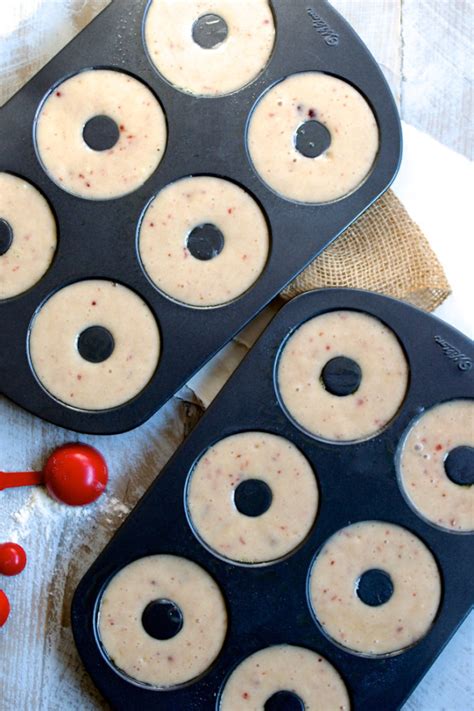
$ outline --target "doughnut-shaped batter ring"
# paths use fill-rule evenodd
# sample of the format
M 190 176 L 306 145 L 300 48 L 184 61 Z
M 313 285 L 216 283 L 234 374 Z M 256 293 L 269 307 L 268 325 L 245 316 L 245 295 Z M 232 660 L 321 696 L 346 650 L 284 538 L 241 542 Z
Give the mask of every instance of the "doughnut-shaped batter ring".
M 366 314 L 353 311 L 333 311 L 313 318 L 299 327 L 284 345 L 277 367 L 277 385 L 280 397 L 287 411 L 296 424 L 312 435 L 330 441 L 349 441 L 366 439 L 375 435 L 394 417 L 402 403 L 407 389 L 408 379 L 408 365 L 401 346 L 392 331 L 377 319 Z M 332 393 L 325 386 L 322 376 L 324 368 L 332 359 L 342 357 L 356 361 L 362 372 L 360 384 L 353 393 L 341 396 Z
M 55 252 L 57 243 L 56 224 L 50 208 L 44 197 L 29 182 L 7 173 L 0 173 L 0 218 L 6 222 L 11 231 L 11 242 L 7 249 L 0 256 L 0 300 L 10 298 L 26 291 L 38 282 L 49 268 Z
M 187 503 L 189 515 L 197 535 L 212 549 L 227 559 L 245 563 L 262 563 L 277 559 L 287 554 L 300 544 L 308 534 L 316 518 L 318 502 L 318 487 L 314 473 L 308 461 L 292 443 L 282 437 L 262 432 L 242 432 L 222 439 L 204 453 L 191 473 L 187 490 Z M 269 508 L 260 515 L 247 515 L 239 511 L 234 500 L 236 490 L 241 483 L 249 479 L 262 481 L 270 488 L 272 497 Z
M 449 531 L 469 532 L 474 530 L 474 485 L 458 485 L 447 476 L 444 463 L 450 452 L 456 448 L 463 446 L 474 447 L 474 401 L 466 400 L 456 400 L 438 405 L 423 413 L 410 427 L 401 443 L 399 463 L 399 481 L 405 496 L 418 514 L 432 523 Z
M 324 203 L 344 197 L 360 185 L 370 172 L 378 151 L 379 135 L 376 120 L 368 104 L 359 92 L 350 85 L 338 78 L 318 72 L 306 72 L 288 77 L 266 92 L 257 104 L 251 116 L 248 131 L 248 148 L 253 165 L 260 178 L 271 188 L 285 198 L 304 203 Z M 307 157 L 296 148 L 296 136 L 298 128 L 308 121 L 317 121 L 328 130 L 331 138 L 330 146 L 317 157 Z
M 106 280 L 86 280 L 68 286 L 58 291 L 46 301 L 35 316 L 30 330 L 29 347 L 31 361 L 35 374 L 42 385 L 49 393 L 62 402 L 75 407 L 88 410 L 103 410 L 121 405 L 139 394 L 150 380 L 157 366 L 160 352 L 160 336 L 155 319 L 150 309 L 136 293 L 123 286 Z M 78 339 L 83 332 L 97 325 L 110 333 L 114 342 L 113 350 L 110 356 L 100 362 L 91 362 L 82 357 L 78 348 Z
M 44 169 L 52 180 L 61 188 L 72 194 L 86 199 L 105 200 L 116 198 L 132 192 L 142 185 L 157 168 L 164 154 L 167 134 L 165 118 L 162 108 L 150 90 L 141 82 L 124 73 L 112 70 L 95 69 L 82 71 L 63 82 L 53 90 L 40 107 L 35 127 L 35 136 L 37 152 Z M 118 128 L 118 140 L 112 147 L 105 150 L 92 150 L 83 138 L 83 129 L 87 122 L 97 116 L 106 116 L 113 120 Z
M 389 523 L 377 521 L 367 521 L 353 524 L 336 532 L 323 546 L 316 558 L 310 571 L 309 586 L 309 599 L 315 615 L 325 632 L 336 642 L 352 651 L 366 655 L 377 655 L 400 652 L 419 641 L 430 629 L 439 607 L 441 591 L 441 581 L 435 559 L 422 541 L 405 529 Z M 392 596 L 382 604 L 373 606 L 362 601 L 357 594 L 358 581 L 365 572 L 376 569 L 390 575 L 393 586 Z
M 238 90 L 255 79 L 266 66 L 273 48 L 275 33 L 273 17 L 268 0 L 152 0 L 145 19 L 145 43 L 151 61 L 166 80 L 181 90 L 193 94 L 207 96 L 218 96 Z M 217 15 L 226 22 L 228 33 L 224 41 L 210 49 L 201 47 L 193 38 L 193 26 L 198 19 L 209 14 Z
M 300 698 L 306 711 L 330 710 L 349 711 L 350 703 L 346 686 L 338 673 L 326 659 L 317 653 L 301 647 L 286 645 L 277 645 L 259 651 L 251 655 L 238 665 L 228 679 L 223 689 L 219 706 L 219 711 L 234 711 L 245 708 L 249 711 L 262 711 L 267 701 L 275 694 L 283 690 L 291 692 Z
M 139 249 L 143 267 L 156 287 L 172 298 L 192 306 L 219 306 L 240 296 L 252 286 L 264 269 L 269 251 L 269 235 L 266 221 L 260 208 L 247 192 L 229 181 L 209 176 L 186 177 L 165 187 L 148 206 L 142 218 L 139 235 Z M 194 228 L 205 224 L 217 227 L 223 235 L 223 249 L 211 259 L 196 258 L 189 250 L 187 239 Z
M 170 555 L 153 555 L 133 562 L 117 573 L 108 584 L 102 596 L 98 619 L 98 629 L 100 640 L 107 655 L 117 668 L 137 681 L 158 687 L 172 687 L 192 680 L 207 670 L 220 652 L 227 631 L 227 616 L 225 604 L 219 588 L 211 576 L 198 565 L 186 559 Z M 142 623 L 142 616 L 149 603 L 160 600 L 171 601 L 181 610 L 183 625 L 176 635 L 167 639 L 157 639 L 146 632 Z

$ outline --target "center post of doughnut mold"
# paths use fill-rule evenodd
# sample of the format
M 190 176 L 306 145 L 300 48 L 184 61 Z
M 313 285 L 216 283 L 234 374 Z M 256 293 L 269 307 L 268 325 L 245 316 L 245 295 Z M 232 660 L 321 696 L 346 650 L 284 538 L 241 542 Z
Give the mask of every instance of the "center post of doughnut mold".
M 87 328 L 79 334 L 77 344 L 77 350 L 83 359 L 91 363 L 100 363 L 108 359 L 113 353 L 115 346 L 115 341 L 111 332 L 105 327 L 99 325 L 95 325 Z
M 6 220 L 0 217 L 0 257 L 7 253 L 10 248 L 13 241 L 13 231 L 10 223 Z
M 382 605 L 386 603 L 392 597 L 394 588 L 391 576 L 383 570 L 375 568 L 371 568 L 363 573 L 356 582 L 356 592 L 360 600 L 367 605 L 374 607 Z
M 192 35 L 194 42 L 204 49 L 213 49 L 226 40 L 228 35 L 228 25 L 222 17 L 213 13 L 208 13 L 198 18 L 195 22 L 192 29 Z
M 143 611 L 141 620 L 143 627 L 148 634 L 155 639 L 162 640 L 172 639 L 180 632 L 183 626 L 183 614 L 179 606 L 169 599 L 158 599 L 150 602 Z
M 295 692 L 287 690 L 276 691 L 265 703 L 263 711 L 304 711 L 305 705 L 303 701 Z
M 321 372 L 321 380 L 326 390 L 332 394 L 341 397 L 353 394 L 357 391 L 361 383 L 362 377 L 362 371 L 358 363 L 353 359 L 342 356 L 337 356 L 327 361 Z
M 444 468 L 447 476 L 452 482 L 460 486 L 472 486 L 474 483 L 474 447 L 467 445 L 460 445 L 450 450 L 446 455 L 444 459 Z
M 253 478 L 249 478 L 239 483 L 234 492 L 234 503 L 238 511 L 246 516 L 253 517 L 257 517 L 262 515 L 270 508 L 273 497 L 272 491 L 269 485 L 261 479 Z
M 102 151 L 110 149 L 114 147 L 118 141 L 120 136 L 120 130 L 114 119 L 106 115 L 96 115 L 86 122 L 83 129 L 83 138 L 87 145 L 93 150 L 98 151 Z
M 329 149 L 331 142 L 331 132 L 321 123 L 314 119 L 309 119 L 301 124 L 296 131 L 294 138 L 296 149 L 304 156 L 310 158 L 317 158 Z
M 186 247 L 193 257 L 203 261 L 207 261 L 219 255 L 223 250 L 225 242 L 224 236 L 221 230 L 215 225 L 211 223 L 205 223 L 196 226 L 191 230 L 186 239 Z

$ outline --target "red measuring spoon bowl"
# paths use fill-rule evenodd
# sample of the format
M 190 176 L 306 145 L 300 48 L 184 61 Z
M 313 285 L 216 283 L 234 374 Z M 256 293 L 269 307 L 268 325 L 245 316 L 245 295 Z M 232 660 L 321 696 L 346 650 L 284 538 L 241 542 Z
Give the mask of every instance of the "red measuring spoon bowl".
M 4 592 L 0 589 L 0 628 L 5 624 L 7 620 L 10 613 L 10 606 L 8 598 Z
M 22 572 L 26 565 L 27 559 L 25 551 L 19 544 L 11 542 L 0 544 L 0 574 L 8 576 L 13 576 Z
M 78 444 L 67 444 L 54 451 L 47 461 L 44 470 L 44 482 L 50 495 L 57 500 L 72 506 L 79 506 L 91 503 L 98 499 L 105 489 L 108 481 L 108 472 L 107 465 L 102 455 L 94 448 L 88 445 Z

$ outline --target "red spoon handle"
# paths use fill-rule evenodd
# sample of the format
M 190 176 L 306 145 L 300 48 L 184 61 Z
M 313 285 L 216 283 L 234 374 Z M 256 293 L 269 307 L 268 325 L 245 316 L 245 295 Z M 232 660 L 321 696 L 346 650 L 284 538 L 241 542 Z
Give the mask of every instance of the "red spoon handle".
M 36 472 L 32 471 L 26 472 L 18 472 L 10 473 L 0 471 L 0 491 L 7 488 L 12 488 L 24 486 L 28 486 L 42 484 L 44 480 L 43 472 Z

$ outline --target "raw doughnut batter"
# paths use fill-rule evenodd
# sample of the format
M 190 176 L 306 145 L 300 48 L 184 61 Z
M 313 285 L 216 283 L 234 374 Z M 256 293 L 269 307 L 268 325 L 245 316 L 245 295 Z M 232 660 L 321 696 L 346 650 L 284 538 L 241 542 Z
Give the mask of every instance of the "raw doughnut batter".
M 266 221 L 258 205 L 245 191 L 229 181 L 209 176 L 187 177 L 169 185 L 162 190 L 146 209 L 140 226 L 139 243 L 140 255 L 145 269 L 153 283 L 162 291 L 171 297 L 184 303 L 195 306 L 217 306 L 236 298 L 246 291 L 257 279 L 263 271 L 269 252 L 269 237 Z M 196 258 L 190 251 L 188 236 L 195 227 L 207 224 L 215 225 L 223 235 L 223 248 L 217 255 L 209 259 Z
M 433 523 L 451 531 L 474 531 L 474 486 L 457 484 L 447 476 L 444 463 L 449 452 L 460 446 L 474 447 L 474 401 L 458 400 L 441 404 L 423 413 L 411 427 L 402 443 L 399 464 L 400 483 L 407 498 L 419 514 Z
M 57 241 L 55 220 L 45 198 L 28 182 L 8 173 L 0 173 L 0 219 L 7 223 L 11 231 L 11 242 L 5 251 L 0 247 L 0 300 L 15 296 L 26 291 L 39 281 L 50 265 L 54 255 Z
M 266 66 L 273 48 L 275 33 L 273 18 L 268 0 L 152 0 L 146 16 L 144 37 L 147 49 L 152 62 L 166 79 L 177 87 L 192 94 L 213 96 L 226 94 L 239 89 L 253 80 Z M 201 47 L 193 38 L 193 26 L 198 19 L 209 14 L 217 15 L 225 21 L 228 33 L 224 40 L 210 49 Z
M 264 649 L 253 654 L 243 661 L 233 672 L 224 686 L 220 702 L 220 711 L 262 711 L 267 701 L 275 694 L 283 690 L 295 693 L 304 704 L 305 711 L 348 711 L 350 707 L 349 697 L 344 683 L 336 670 L 324 657 L 305 648 L 287 645 L 279 645 Z
M 279 436 L 261 432 L 243 432 L 223 439 L 206 451 L 197 464 L 191 475 L 187 493 L 187 503 L 190 517 L 198 535 L 213 549 L 228 559 L 249 563 L 266 562 L 277 559 L 291 551 L 306 537 L 316 517 L 318 501 L 318 490 L 315 476 L 307 460 L 291 442 Z M 270 488 L 272 496 L 270 506 L 260 515 L 246 515 L 238 510 L 234 499 L 238 485 L 249 479 L 263 481 Z
M 334 311 L 313 318 L 298 328 L 285 344 L 278 365 L 277 377 L 279 393 L 284 405 L 295 422 L 311 434 L 332 441 L 350 441 L 371 437 L 381 430 L 396 414 L 404 398 L 408 381 L 408 366 L 403 352 L 395 335 L 380 321 L 368 315 L 354 311 Z M 327 390 L 322 379 L 323 369 L 330 360 L 341 356 L 351 359 L 358 364 L 362 372 L 360 384 L 353 393 L 341 396 L 332 393 Z
M 144 84 L 128 75 L 117 71 L 96 69 L 82 71 L 57 86 L 41 106 L 35 127 L 35 133 L 37 152 L 45 170 L 56 184 L 68 192 L 83 198 L 99 200 L 120 197 L 137 189 L 152 175 L 163 157 L 166 141 L 166 124 L 162 108 L 152 93 Z M 118 128 L 118 141 L 107 150 L 92 150 L 83 138 L 83 130 L 86 123 L 95 116 L 107 116 L 115 122 Z
M 93 410 L 101 410 L 118 406 L 138 395 L 150 380 L 157 366 L 160 352 L 160 338 L 158 328 L 152 312 L 137 294 L 122 285 L 102 280 L 87 280 L 70 285 L 55 293 L 39 310 L 32 323 L 29 342 L 31 362 L 37 377 L 45 389 L 60 401 L 78 408 Z M 114 341 L 113 351 L 109 357 L 99 362 L 90 362 L 82 357 L 78 349 L 78 338 L 85 330 L 98 325 L 108 330 Z
M 118 668 L 138 681 L 158 687 L 169 687 L 184 683 L 203 673 L 214 661 L 221 649 L 227 629 L 227 616 L 224 601 L 218 586 L 207 572 L 191 561 L 171 555 L 155 555 L 140 559 L 128 565 L 113 577 L 104 592 L 99 610 L 98 625 L 99 636 L 108 656 Z M 149 603 L 159 600 L 172 601 L 182 612 L 183 624 L 179 632 L 169 639 L 157 639 L 146 632 L 142 623 L 142 616 Z
M 299 202 L 318 203 L 335 200 L 346 195 L 358 187 L 370 172 L 378 150 L 379 138 L 377 123 L 371 110 L 363 96 L 350 85 L 335 77 L 316 72 L 307 72 L 290 76 L 266 92 L 256 106 L 250 120 L 248 132 L 248 146 L 252 162 L 261 179 L 282 196 Z M 306 157 L 295 147 L 296 133 L 299 127 L 307 121 L 318 121 L 329 131 L 331 141 L 328 149 L 316 157 Z
M 424 543 L 407 530 L 389 523 L 377 521 L 368 521 L 354 524 L 340 530 L 329 539 L 318 554 L 310 573 L 310 600 L 316 617 L 328 635 L 338 643 L 356 652 L 371 655 L 399 652 L 419 641 L 429 630 L 436 615 L 440 601 L 441 587 L 440 575 L 434 558 Z M 373 606 L 362 602 L 357 593 L 358 580 L 367 570 L 382 570 L 391 577 L 394 590 L 390 598 L 382 604 Z

